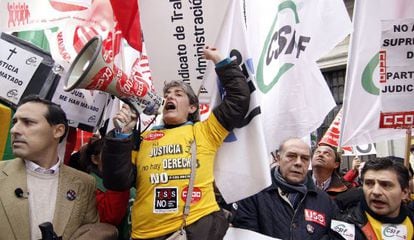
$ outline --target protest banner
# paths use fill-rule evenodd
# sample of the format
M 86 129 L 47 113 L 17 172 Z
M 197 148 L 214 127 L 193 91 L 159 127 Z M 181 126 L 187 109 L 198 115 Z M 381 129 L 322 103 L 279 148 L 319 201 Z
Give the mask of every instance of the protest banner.
M 25 48 L 22 46 L 18 46 L 16 38 L 7 38 L 11 40 L 16 40 L 10 42 L 5 40 L 6 35 L 2 32 L 0 40 L 0 48 L 5 51 L 0 51 L 0 80 L 1 84 L 0 93 L 0 98 L 5 101 L 9 102 L 13 105 L 17 105 L 35 73 L 46 54 L 40 55 L 41 52 L 34 48 L 31 52 L 30 47 L 28 43 Z M 41 85 L 41 82 L 37 83 Z
M 337 114 L 329 127 L 319 142 L 319 145 L 324 144 L 329 145 L 335 147 L 338 151 L 342 152 L 342 156 L 354 156 L 365 155 L 376 154 L 376 152 L 374 144 L 369 144 L 350 146 L 343 146 L 339 148 L 339 143 L 341 126 L 342 114 L 342 107 Z
M 11 30 L 16 32 L 23 31 L 28 31 L 41 30 L 60 26 L 66 22 L 77 22 L 78 24 L 82 24 L 86 22 L 99 22 L 102 24 L 106 24 L 102 21 L 109 13 L 104 11 L 94 18 L 90 17 L 94 9 L 91 7 L 93 1 L 95 5 L 99 2 L 104 2 L 107 0 L 50 0 L 46 1 L 30 0 L 23 1 L 3 0 L 0 3 L 0 15 L 3 16 L 0 20 L 0 28 L 3 31 L 7 31 Z
M 155 89 L 161 93 L 165 81 L 176 80 L 182 80 L 190 84 L 197 93 L 200 89 L 207 66 L 207 62 L 202 56 L 204 47 L 215 43 L 222 22 L 229 4 L 229 0 L 218 1 L 214 0 L 210 1 L 183 1 L 179 0 L 167 1 L 158 1 L 144 0 L 139 2 L 142 29 L 146 44 Z M 153 27 L 155 23 L 159 27 Z M 200 91 L 206 93 L 206 89 Z
M 343 111 L 343 119 L 341 133 L 340 146 L 365 144 L 400 138 L 404 137 L 405 131 L 397 128 L 405 119 L 410 120 L 412 116 L 413 103 L 410 99 L 394 102 L 397 96 L 412 96 L 413 92 L 396 90 L 413 83 L 412 78 L 402 79 L 393 79 L 393 73 L 401 71 L 406 73 L 413 70 L 412 67 L 400 65 L 411 62 L 409 50 L 396 50 L 408 45 L 391 46 L 390 39 L 407 34 L 403 31 L 394 32 L 394 26 L 409 24 L 414 15 L 414 2 L 407 0 L 390 1 L 382 0 L 369 0 L 365 1 L 355 1 L 353 21 L 354 29 L 351 38 L 347 72 L 344 95 Z M 387 69 L 386 53 L 391 54 L 393 67 Z M 388 48 L 385 52 L 380 50 L 384 47 Z M 380 127 L 380 119 L 382 119 L 382 127 Z M 381 111 L 385 112 L 381 118 Z M 399 107 L 397 102 L 402 103 Z
M 10 107 L 15 108 L 21 99 L 26 96 L 35 94 L 46 99 L 51 99 L 60 78 L 60 76 L 56 71 L 56 63 L 49 53 L 28 42 L 11 35 L 5 33 L 1 33 L 0 38 L 1 44 L 7 51 L 3 51 L 3 54 L 0 54 L 0 80 L 3 87 L 0 91 L 0 100 Z
M 128 74 L 130 70 L 132 75 L 134 65 L 139 59 L 140 53 L 128 46 L 128 50 L 135 53 L 126 55 L 134 60 L 124 58 L 124 50 L 125 40 L 138 50 L 142 48 L 139 22 L 138 7 L 137 1 L 125 1 L 121 2 L 105 0 L 86 1 L 72 0 L 61 0 L 38 2 L 29 0 L 24 3 L 17 3 L 13 1 L 2 1 L 0 4 L 7 7 L 3 8 L 4 16 L 8 16 L 9 22 L 0 22 L 0 29 L 7 31 L 17 31 L 43 29 L 48 40 L 50 51 L 57 64 L 62 66 L 60 74 L 65 76 L 72 62 L 82 48 L 92 37 L 99 35 L 104 39 L 102 54 L 115 68 Z M 59 103 L 67 112 L 71 126 L 79 127 L 85 130 L 92 131 L 99 127 L 103 109 L 108 103 L 108 94 L 104 95 L 93 91 L 78 89 L 67 92 L 63 91 L 64 84 L 60 84 L 56 90 L 53 100 Z M 119 17 L 123 26 L 119 26 L 113 16 Z M 20 9 L 25 9 L 25 16 Z M 126 27 L 134 24 L 132 28 Z M 25 39 L 31 41 L 34 39 Z
M 380 128 L 412 128 L 414 125 L 414 43 L 413 35 L 414 31 L 414 18 L 407 18 L 403 19 L 388 19 L 381 21 L 381 46 L 379 56 L 380 87 L 381 85 L 380 97 L 381 101 Z

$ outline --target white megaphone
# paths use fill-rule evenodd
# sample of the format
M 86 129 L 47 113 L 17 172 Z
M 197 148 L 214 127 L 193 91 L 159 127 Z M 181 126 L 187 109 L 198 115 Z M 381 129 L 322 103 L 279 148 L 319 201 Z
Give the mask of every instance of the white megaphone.
M 64 77 L 65 91 L 70 91 L 76 88 L 94 90 L 100 90 L 114 95 L 129 104 L 139 113 L 143 113 L 149 115 L 155 115 L 161 113 L 164 99 L 153 92 L 145 81 L 141 77 L 139 73 L 129 77 L 120 69 L 113 64 L 109 58 L 105 59 L 102 49 L 102 40 L 100 36 L 95 36 L 85 44 L 71 65 L 68 72 Z

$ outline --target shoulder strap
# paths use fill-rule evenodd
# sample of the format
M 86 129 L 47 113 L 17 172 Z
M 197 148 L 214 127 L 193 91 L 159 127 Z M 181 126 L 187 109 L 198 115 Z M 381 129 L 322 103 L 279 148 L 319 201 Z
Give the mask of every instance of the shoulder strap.
M 187 225 L 186 224 L 186 217 L 187 217 L 189 213 L 192 196 L 192 192 L 193 192 L 195 178 L 196 168 L 196 146 L 195 139 L 191 144 L 191 170 L 188 188 L 187 192 L 185 205 L 183 211 L 183 226 Z

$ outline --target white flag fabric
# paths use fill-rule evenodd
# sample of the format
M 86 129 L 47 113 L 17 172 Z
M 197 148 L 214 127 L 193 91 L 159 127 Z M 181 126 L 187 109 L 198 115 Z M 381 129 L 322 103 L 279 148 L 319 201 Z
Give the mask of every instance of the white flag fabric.
M 255 232 L 250 230 L 232 227 L 231 227 L 227 230 L 226 234 L 223 239 L 226 240 L 276 240 L 280 238 L 275 238 Z
M 351 23 L 344 4 L 342 0 L 292 0 L 282 1 L 264 0 L 258 1 L 246 0 L 247 24 L 247 32 L 251 45 L 254 62 L 257 66 L 256 76 L 258 89 L 264 94 L 261 104 L 262 113 L 265 126 L 267 149 L 272 150 L 277 149 L 282 141 L 290 137 L 302 137 L 306 136 L 319 127 L 330 110 L 335 106 L 335 102 L 325 81 L 316 63 L 317 60 L 327 53 L 350 33 Z
M 384 0 L 366 0 L 364 1 L 355 1 L 354 14 L 353 18 L 354 30 L 351 39 L 351 44 L 349 54 L 347 74 L 344 97 L 343 109 L 344 109 L 340 143 L 341 146 L 348 145 L 358 145 L 399 138 L 404 137 L 405 131 L 392 129 L 379 129 L 381 104 L 380 95 L 379 51 L 381 44 L 381 20 L 412 18 L 414 17 L 414 2 L 409 0 L 388 1 Z
M 247 77 L 252 90 L 251 95 L 250 108 L 245 120 L 245 126 L 233 130 L 220 148 L 216 157 L 215 173 L 216 184 L 226 202 L 234 202 L 254 194 L 258 192 L 271 184 L 269 159 L 264 140 L 264 133 L 258 99 L 258 92 L 254 82 L 254 69 L 247 45 L 247 39 L 243 15 L 242 1 L 236 0 L 231 0 L 219 33 L 215 45 L 221 52 L 233 57 L 240 63 Z M 217 77 L 213 69 L 209 69 L 207 73 L 204 85 L 208 92 L 216 92 L 217 86 Z M 216 105 L 214 101 L 210 104 Z

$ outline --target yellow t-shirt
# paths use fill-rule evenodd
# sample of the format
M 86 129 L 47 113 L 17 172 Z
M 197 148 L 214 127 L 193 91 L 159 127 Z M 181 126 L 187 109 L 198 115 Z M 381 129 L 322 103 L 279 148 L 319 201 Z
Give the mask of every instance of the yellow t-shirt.
M 133 153 L 133 161 L 137 169 L 136 197 L 132 211 L 132 238 L 152 238 L 162 236 L 175 231 L 179 229 L 182 223 L 182 216 L 186 193 L 188 186 L 191 169 L 191 160 L 190 147 L 194 137 L 197 148 L 197 167 L 190 211 L 187 221 L 188 225 L 209 214 L 220 209 L 215 200 L 213 185 L 214 178 L 213 174 L 214 166 L 214 160 L 217 150 L 222 143 L 228 132 L 218 121 L 212 113 L 207 120 L 170 129 L 152 130 L 144 133 L 139 152 Z
M 413 239 L 414 235 L 413 230 L 413 224 L 410 220 L 408 216 L 407 216 L 401 224 L 392 224 L 384 223 L 380 222 L 371 216 L 367 213 L 366 212 L 367 218 L 368 220 L 377 238 L 377 239 L 388 240 L 394 239 L 405 240 L 409 240 Z

